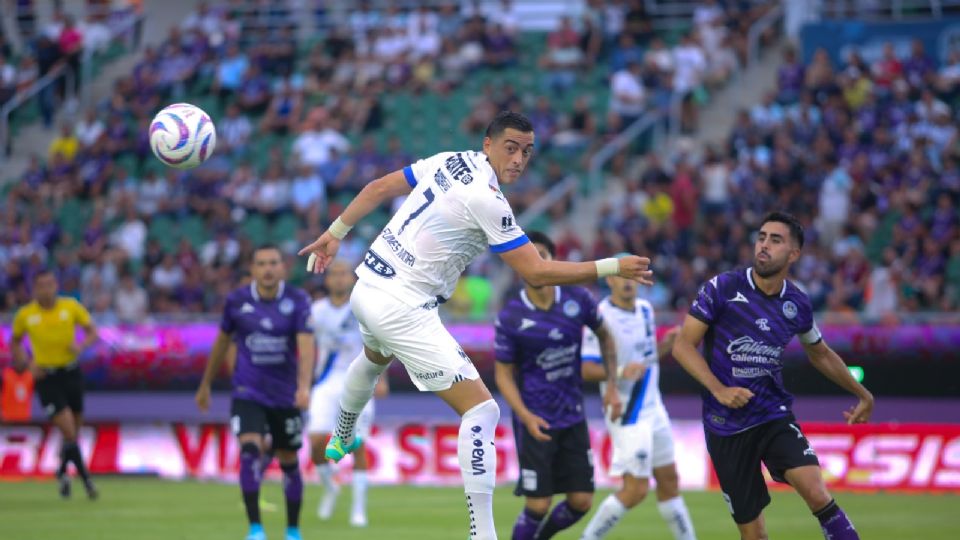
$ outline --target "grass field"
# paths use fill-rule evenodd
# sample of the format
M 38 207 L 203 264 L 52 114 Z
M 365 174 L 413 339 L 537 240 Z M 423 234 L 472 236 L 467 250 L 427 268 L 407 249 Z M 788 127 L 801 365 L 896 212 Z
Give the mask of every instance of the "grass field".
M 213 483 L 173 482 L 149 479 L 100 479 L 101 500 L 89 502 L 75 483 L 73 500 L 61 501 L 52 482 L 0 482 L 0 539 L 7 540 L 242 540 L 246 527 L 237 486 Z M 321 489 L 308 485 L 302 521 L 304 540 L 323 539 L 349 540 L 354 539 L 442 540 L 466 538 L 466 513 L 461 490 L 451 488 L 371 487 L 369 509 L 370 527 L 356 530 L 347 525 L 350 496 L 348 488 L 344 489 L 332 522 L 320 522 L 314 513 Z M 928 540 L 957 538 L 960 521 L 960 496 L 952 495 L 838 494 L 838 500 L 854 521 L 862 538 L 874 540 L 898 540 L 920 538 Z M 766 513 L 770 536 L 778 540 L 822 538 L 816 522 L 796 495 L 778 491 Z M 718 493 L 691 492 L 685 494 L 700 540 L 736 538 L 734 526 Z M 649 500 L 629 514 L 608 539 L 667 539 L 671 538 L 655 507 Z M 507 539 L 522 501 L 503 487 L 496 495 L 496 515 L 501 539 Z M 284 523 L 282 496 L 278 483 L 265 484 L 264 497 L 280 507 L 277 511 L 263 513 L 268 537 L 281 540 Z M 577 538 L 585 525 L 585 519 L 557 538 Z M 597 493 L 597 502 L 607 493 Z

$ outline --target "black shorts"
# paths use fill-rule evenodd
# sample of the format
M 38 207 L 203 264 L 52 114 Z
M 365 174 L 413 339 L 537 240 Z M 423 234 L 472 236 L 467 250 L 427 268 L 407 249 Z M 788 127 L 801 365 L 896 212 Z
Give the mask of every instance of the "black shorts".
M 83 393 L 84 389 L 82 372 L 77 364 L 63 368 L 53 369 L 47 369 L 44 377 L 36 381 L 35 390 L 44 411 L 51 418 L 67 408 L 76 413 L 82 413 L 84 408 Z
M 293 407 L 270 407 L 253 401 L 233 398 L 231 405 L 231 428 L 237 436 L 247 433 L 263 434 L 267 433 L 271 434 L 273 448 L 283 450 L 298 450 L 302 445 L 302 438 L 303 424 L 301 411 Z
M 811 465 L 819 465 L 819 461 L 793 416 L 789 415 L 754 427 L 744 432 L 729 436 L 720 436 L 706 431 L 706 444 L 725 499 L 736 523 L 742 524 L 752 522 L 771 501 L 761 468 L 761 461 L 765 464 L 773 479 L 786 484 L 785 474 L 789 469 Z
M 586 421 L 564 428 L 543 430 L 551 437 L 551 441 L 538 441 L 532 437 L 524 425 L 514 419 L 514 430 L 520 473 L 520 477 L 514 493 L 519 496 L 536 497 L 549 497 L 556 494 L 574 492 L 595 492 L 593 458 Z

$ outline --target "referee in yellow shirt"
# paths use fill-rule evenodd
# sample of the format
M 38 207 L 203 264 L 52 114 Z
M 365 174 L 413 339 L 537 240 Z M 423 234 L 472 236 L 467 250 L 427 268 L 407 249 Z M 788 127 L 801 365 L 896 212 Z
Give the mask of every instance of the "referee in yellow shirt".
M 13 323 L 12 350 L 15 364 L 19 367 L 27 366 L 34 374 L 36 392 L 45 411 L 53 423 L 62 433 L 61 462 L 57 472 L 60 494 L 64 499 L 70 496 L 70 481 L 67 471 L 68 463 L 72 462 L 83 481 L 88 497 L 94 500 L 98 494 L 83 460 L 77 441 L 78 433 L 82 424 L 83 402 L 83 377 L 77 362 L 78 355 L 97 340 L 97 333 L 89 312 L 78 302 L 71 298 L 58 296 L 57 278 L 52 271 L 46 270 L 35 276 L 33 291 L 34 300 L 17 311 Z M 25 335 L 29 337 L 33 355 L 32 363 L 21 344 Z M 79 325 L 85 331 L 82 344 L 76 344 L 76 329 Z

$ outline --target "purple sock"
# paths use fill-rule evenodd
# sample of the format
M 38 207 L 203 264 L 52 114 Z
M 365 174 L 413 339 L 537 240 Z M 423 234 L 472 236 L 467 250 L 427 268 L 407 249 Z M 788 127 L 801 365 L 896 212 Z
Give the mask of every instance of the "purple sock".
M 512 540 L 533 540 L 545 516 L 535 513 L 528 508 L 524 508 L 519 515 L 514 526 L 512 536 Z
M 241 446 L 239 473 L 239 480 L 248 519 L 251 524 L 260 523 L 259 492 L 261 478 L 260 461 L 260 449 L 256 444 L 246 443 Z
M 283 473 L 283 487 L 286 503 L 288 527 L 298 527 L 301 506 L 304 487 L 298 461 L 293 463 L 281 464 L 281 469 Z
M 549 517 L 543 525 L 536 537 L 538 540 L 551 538 L 558 532 L 571 526 L 581 519 L 587 513 L 578 511 L 570 507 L 565 500 L 555 506 Z
M 854 528 L 852 523 L 833 499 L 825 508 L 813 513 L 820 522 L 823 535 L 826 540 L 859 540 L 859 536 Z

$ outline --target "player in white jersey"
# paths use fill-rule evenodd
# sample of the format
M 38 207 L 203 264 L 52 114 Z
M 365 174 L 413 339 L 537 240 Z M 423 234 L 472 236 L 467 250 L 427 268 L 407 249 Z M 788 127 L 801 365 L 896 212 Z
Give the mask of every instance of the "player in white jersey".
M 374 209 L 398 196 L 409 195 L 372 245 L 357 272 L 359 279 L 350 299 L 364 339 L 364 349 L 348 368 L 335 435 L 327 446 L 326 456 L 337 461 L 358 445 L 354 432 L 356 420 L 373 393 L 376 380 L 395 356 L 404 366 L 420 391 L 433 391 L 462 417 L 458 438 L 458 455 L 470 516 L 470 537 L 474 540 L 496 539 L 492 503 L 496 469 L 494 434 L 501 412 L 472 363 L 441 322 L 436 307 L 450 297 L 463 269 L 486 248 L 496 253 L 528 283 L 539 286 L 583 283 L 613 274 L 650 283 L 649 259 L 636 256 L 579 263 L 543 260 L 518 225 L 499 185 L 514 183 L 523 172 L 534 150 L 533 124 L 521 114 L 506 111 L 499 113 L 487 128 L 482 151 L 442 152 L 368 183 L 320 238 L 299 252 L 309 256 L 308 270 L 323 272 L 339 250 L 339 244 L 353 226 Z
M 316 511 L 323 521 L 331 518 L 340 489 L 334 479 L 334 471 L 324 454 L 324 449 L 335 427 L 340 397 L 349 363 L 362 351 L 363 343 L 358 324 L 349 305 L 349 297 L 356 279 L 346 261 L 336 260 L 328 267 L 324 284 L 329 296 L 312 303 L 311 320 L 317 344 L 318 358 L 311 396 L 307 431 L 310 439 L 312 459 L 325 490 Z M 354 464 L 352 476 L 352 507 L 349 524 L 358 527 L 367 526 L 366 506 L 367 476 L 368 463 L 365 448 L 361 443 L 354 453 Z M 372 399 L 363 409 L 357 421 L 357 431 L 362 440 L 369 437 L 374 415 L 374 403 Z M 376 390 L 377 398 L 387 394 L 386 377 L 381 377 Z
M 651 474 L 655 479 L 659 511 L 677 540 L 695 540 L 694 526 L 679 490 L 670 420 L 662 401 L 659 386 L 659 359 L 669 354 L 678 331 L 672 328 L 658 344 L 654 314 L 651 303 L 637 297 L 637 286 L 635 282 L 617 277 L 608 277 L 606 281 L 612 294 L 599 303 L 599 310 L 616 341 L 618 362 L 617 383 L 621 401 L 626 404 L 621 418 L 613 422 L 605 413 L 605 419 L 612 442 L 613 452 L 610 474 L 622 476 L 622 488 L 604 500 L 583 532 L 582 540 L 592 540 L 604 538 L 628 510 L 639 504 L 647 496 Z M 597 337 L 585 327 L 582 351 L 584 378 L 598 378 L 594 371 L 604 372 Z M 600 383 L 604 393 L 606 383 Z

